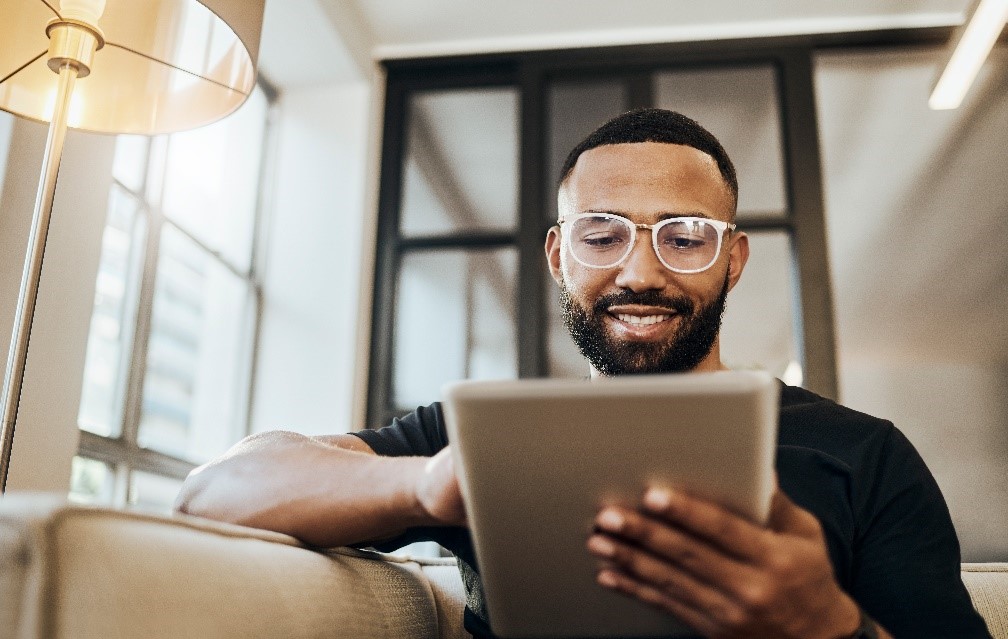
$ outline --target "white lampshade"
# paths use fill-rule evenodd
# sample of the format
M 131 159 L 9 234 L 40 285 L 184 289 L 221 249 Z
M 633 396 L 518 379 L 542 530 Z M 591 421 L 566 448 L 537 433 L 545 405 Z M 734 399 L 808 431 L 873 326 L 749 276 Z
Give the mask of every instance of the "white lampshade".
M 68 122 L 70 128 L 106 133 L 155 134 L 195 128 L 217 120 L 238 108 L 254 88 L 264 0 L 107 0 L 97 25 L 104 37 L 105 45 L 97 52 L 89 75 L 75 86 Z M 92 3 L 29 0 L 0 0 L 0 109 L 37 121 L 51 120 L 55 96 L 55 76 L 47 64 L 48 40 L 45 26 L 56 17 L 59 8 Z

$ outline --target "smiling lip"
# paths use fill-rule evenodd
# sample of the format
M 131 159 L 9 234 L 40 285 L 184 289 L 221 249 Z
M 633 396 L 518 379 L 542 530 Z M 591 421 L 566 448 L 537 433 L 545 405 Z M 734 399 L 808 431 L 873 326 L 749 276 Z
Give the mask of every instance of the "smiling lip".
M 623 324 L 631 328 L 647 328 L 664 322 L 677 314 L 674 310 L 666 308 L 656 307 L 624 306 L 615 306 L 607 309 L 608 314 Z

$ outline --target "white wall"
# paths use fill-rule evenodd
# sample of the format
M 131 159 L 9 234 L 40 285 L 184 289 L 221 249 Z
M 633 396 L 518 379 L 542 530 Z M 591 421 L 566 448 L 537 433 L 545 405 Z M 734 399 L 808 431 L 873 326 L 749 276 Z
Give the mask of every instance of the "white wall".
M 912 47 L 881 50 L 832 50 L 816 56 L 816 84 L 826 192 L 827 227 L 834 286 L 842 399 L 848 405 L 892 420 L 917 447 L 943 489 L 967 559 L 1008 561 L 1008 474 L 1004 471 L 1008 462 L 1008 324 L 1008 253 L 1000 249 L 990 230 L 1002 226 L 1008 198 L 1002 156 L 1008 136 L 1008 74 L 1008 49 L 995 49 L 961 108 L 949 112 L 927 109 L 927 96 L 943 49 Z
M 67 137 L 54 203 L 12 452 L 7 490 L 47 490 L 65 492 L 69 489 L 70 466 L 79 438 L 77 419 L 85 354 L 109 190 L 114 138 L 70 132 Z M 16 119 L 10 135 L 10 151 L 0 204 L 0 346 L 6 360 L 47 131 L 46 125 Z
M 1004 534 L 1008 527 L 1008 475 L 1004 470 L 1004 460 L 1008 458 L 1008 401 L 1005 390 L 1008 380 L 1008 369 L 975 363 L 897 360 L 883 358 L 847 357 L 841 363 L 841 393 L 846 404 L 853 408 L 892 420 L 916 447 L 935 476 L 948 502 L 967 561 L 1002 561 L 1006 560 Z
M 355 382 L 358 341 L 358 314 L 362 305 L 370 305 L 370 290 L 361 290 L 362 264 L 369 264 L 373 250 L 369 223 L 373 219 L 368 174 L 372 116 L 372 89 L 366 80 L 319 88 L 286 90 L 281 97 L 278 110 L 274 193 L 268 205 L 270 219 L 264 235 L 264 301 L 251 418 L 252 432 L 281 428 L 311 434 L 343 432 L 364 427 L 354 422 Z

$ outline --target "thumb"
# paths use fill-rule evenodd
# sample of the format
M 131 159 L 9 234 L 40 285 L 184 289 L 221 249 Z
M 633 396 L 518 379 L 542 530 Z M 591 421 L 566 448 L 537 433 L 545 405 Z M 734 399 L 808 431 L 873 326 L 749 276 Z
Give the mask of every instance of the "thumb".
M 465 510 L 450 448 L 445 448 L 427 461 L 424 471 L 424 479 L 421 491 L 421 501 L 428 513 L 442 524 L 453 525 L 464 525 L 466 521 Z

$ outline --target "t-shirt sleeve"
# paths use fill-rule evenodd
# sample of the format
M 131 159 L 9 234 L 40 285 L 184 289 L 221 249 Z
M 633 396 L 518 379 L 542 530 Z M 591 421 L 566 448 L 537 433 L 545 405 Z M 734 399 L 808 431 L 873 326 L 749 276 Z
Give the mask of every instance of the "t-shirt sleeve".
M 875 479 L 863 484 L 862 494 L 853 494 L 856 521 L 852 595 L 866 611 L 897 638 L 904 637 L 990 637 L 983 619 L 974 609 L 960 574 L 960 547 L 947 506 L 935 480 L 916 450 L 901 432 L 892 426 L 879 452 L 881 462 Z
M 448 440 L 440 403 L 435 403 L 418 409 L 402 417 L 394 419 L 390 425 L 374 430 L 366 430 L 350 433 L 360 438 L 376 453 L 383 456 L 432 456 L 447 446 Z
M 376 454 L 384 456 L 432 456 L 444 448 L 448 443 L 446 430 L 440 404 L 436 403 L 429 406 L 417 408 L 414 412 L 393 420 L 391 424 L 380 429 L 366 430 L 351 433 L 366 442 Z M 366 545 L 384 552 L 393 552 L 401 547 L 414 542 L 433 541 L 446 546 L 445 539 L 458 534 L 459 529 L 440 527 L 412 528 L 394 538 Z

